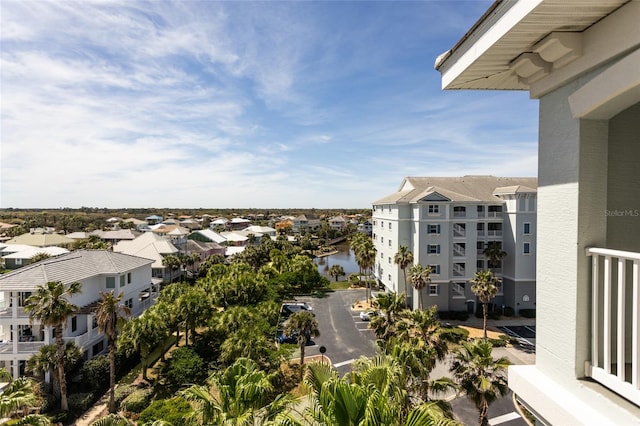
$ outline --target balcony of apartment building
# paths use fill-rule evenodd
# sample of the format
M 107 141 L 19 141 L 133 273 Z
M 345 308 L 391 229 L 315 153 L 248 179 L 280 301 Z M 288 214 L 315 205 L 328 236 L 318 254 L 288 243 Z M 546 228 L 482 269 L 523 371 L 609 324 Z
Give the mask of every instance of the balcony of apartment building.
M 39 325 L 34 325 L 26 324 L 16 324 L 3 326 L 2 332 L 0 335 L 0 354 L 8 353 L 19 354 L 23 353 L 26 354 L 37 352 L 41 347 L 45 345 L 46 340 L 45 329 Z
M 478 223 L 476 224 L 477 236 L 479 237 L 483 237 L 486 235 L 485 232 L 485 223 Z
M 476 211 L 477 209 L 477 217 L 480 218 L 484 218 L 485 216 L 485 206 L 483 205 L 478 205 Z
M 599 248 L 588 248 L 586 254 L 591 257 L 591 336 L 590 359 L 586 363 L 586 375 L 602 385 L 637 405 L 640 405 L 640 253 Z
M 487 206 L 487 210 L 486 217 L 489 218 L 502 218 L 503 214 L 503 208 L 500 204 L 499 206 Z
M 465 257 L 466 255 L 466 244 L 462 243 L 454 243 L 452 247 L 452 253 L 453 257 Z
M 465 238 L 466 236 L 466 224 L 462 223 L 454 223 L 452 228 L 453 230 L 453 237 L 456 238 Z
M 485 234 L 489 237 L 501 237 L 503 234 L 502 223 L 488 223 L 487 226 L 487 234 Z
M 459 277 L 464 277 L 465 275 L 465 263 L 460 263 L 458 262 L 453 264 L 452 271 L 452 276 Z
M 453 209 L 453 217 L 456 218 L 463 218 L 467 217 L 466 207 L 464 206 L 454 206 Z

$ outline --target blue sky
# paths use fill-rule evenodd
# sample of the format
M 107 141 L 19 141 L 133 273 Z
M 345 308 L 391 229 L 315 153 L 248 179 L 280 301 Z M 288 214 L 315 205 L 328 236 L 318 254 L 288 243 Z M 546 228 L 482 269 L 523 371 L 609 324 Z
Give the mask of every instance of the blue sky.
M 453 46 L 492 3 L 488 1 L 358 2 L 137 2 L 5 1 L 0 2 L 1 164 L 0 207 L 90 207 L 279 208 L 368 208 L 371 202 L 397 190 L 404 176 L 452 176 L 470 174 L 535 176 L 537 171 L 537 103 L 524 92 L 493 92 L 441 91 L 440 74 L 432 68 L 436 57 Z

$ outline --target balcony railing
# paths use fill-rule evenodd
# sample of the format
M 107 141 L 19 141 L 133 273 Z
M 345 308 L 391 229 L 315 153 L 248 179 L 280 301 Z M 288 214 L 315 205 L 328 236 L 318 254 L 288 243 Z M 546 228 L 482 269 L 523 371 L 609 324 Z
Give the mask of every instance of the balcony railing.
M 487 236 L 491 237 L 496 236 L 502 236 L 502 230 L 493 230 L 489 229 L 491 230 L 487 230 Z
M 3 307 L 5 306 L 0 306 L 0 318 L 13 318 L 13 307 L 9 306 Z M 17 314 L 16 318 L 25 318 L 29 317 L 29 315 L 26 311 L 24 307 L 18 307 L 17 310 Z
M 461 277 L 465 275 L 465 267 L 462 266 L 457 264 L 454 264 L 452 270 L 452 275 Z
M 491 218 L 500 218 L 503 216 L 503 212 L 501 211 L 489 211 L 486 213 L 486 217 Z
M 17 342 L 17 349 L 18 353 L 33 353 L 37 352 L 40 348 L 44 346 L 44 341 L 34 341 L 30 342 Z M 13 353 L 14 346 L 13 341 L 6 341 L 0 343 L 0 353 Z
M 466 235 L 466 228 L 458 224 L 454 224 L 453 227 L 453 236 L 456 237 L 465 237 Z
M 588 248 L 586 254 L 592 257 L 592 265 L 591 360 L 587 362 L 586 371 L 589 376 L 601 384 L 640 406 L 640 289 L 639 277 L 640 253 L 629 252 L 600 248 Z
M 454 245 L 453 248 L 453 256 L 456 257 L 464 257 L 465 255 L 465 248 L 457 245 Z

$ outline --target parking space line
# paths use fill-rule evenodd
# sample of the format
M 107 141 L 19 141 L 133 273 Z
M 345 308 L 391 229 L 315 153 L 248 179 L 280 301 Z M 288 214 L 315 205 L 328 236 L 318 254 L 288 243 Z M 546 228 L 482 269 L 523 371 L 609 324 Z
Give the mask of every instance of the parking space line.
M 355 360 L 356 359 L 352 359 L 338 363 L 333 364 L 333 367 L 338 368 L 345 365 L 353 363 Z

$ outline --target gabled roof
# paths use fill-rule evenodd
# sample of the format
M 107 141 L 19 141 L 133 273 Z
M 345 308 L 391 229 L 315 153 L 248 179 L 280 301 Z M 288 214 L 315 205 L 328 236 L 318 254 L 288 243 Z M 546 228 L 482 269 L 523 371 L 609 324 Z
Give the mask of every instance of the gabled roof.
M 139 232 L 135 232 L 129 229 L 119 229 L 121 230 L 101 231 L 97 234 L 101 239 L 108 240 L 132 240 L 141 234 Z
M 225 241 L 243 242 L 248 240 L 248 237 L 239 231 L 235 231 L 237 232 L 222 232 L 220 235 L 224 237 L 227 240 Z M 256 236 L 260 236 L 262 235 L 258 235 Z
M 276 232 L 276 229 L 272 228 L 273 227 L 265 226 L 251 225 L 243 230 L 244 232 L 255 233 L 267 234 Z
M 493 193 L 495 195 L 518 194 L 525 193 L 536 193 L 538 190 L 522 185 L 513 185 L 515 186 L 502 187 L 496 188 Z
M 163 256 L 179 253 L 179 251 L 171 242 L 151 232 L 146 232 L 133 240 L 124 240 L 114 244 L 113 251 L 143 257 L 154 261 L 153 268 L 163 268 L 162 261 Z
M 0 291 L 32 291 L 37 287 L 51 281 L 59 281 L 66 285 L 74 282 L 101 275 L 116 274 L 121 274 L 152 263 L 150 260 L 135 256 L 103 250 L 79 250 L 48 259 L 24 267 L 7 274 L 0 276 Z
M 413 203 L 429 201 L 429 197 L 443 197 L 453 202 L 503 202 L 493 193 L 498 188 L 512 186 L 520 186 L 530 188 L 537 188 L 537 178 L 525 177 L 466 176 L 461 177 L 406 177 L 400 187 L 399 191 L 374 202 L 374 204 Z

